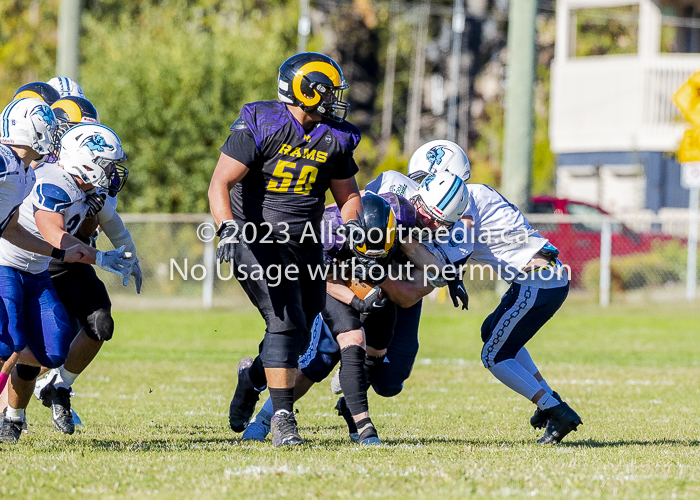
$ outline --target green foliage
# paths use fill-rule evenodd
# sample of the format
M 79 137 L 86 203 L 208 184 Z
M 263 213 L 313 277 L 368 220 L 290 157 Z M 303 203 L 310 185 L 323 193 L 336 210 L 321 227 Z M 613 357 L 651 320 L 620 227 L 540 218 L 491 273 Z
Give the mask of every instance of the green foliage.
M 291 43 L 295 27 L 286 22 L 293 7 L 276 7 L 267 13 L 257 10 L 251 12 L 182 10 L 177 3 L 164 2 L 160 5 L 143 6 L 135 19 L 123 14 L 112 24 L 106 24 L 89 11 L 84 17 L 85 32 L 83 47 L 82 83 L 88 97 L 97 105 L 102 121 L 118 133 L 130 158 L 128 165 L 131 171 L 128 187 L 120 197 L 124 211 L 208 212 L 207 189 L 220 147 L 228 135 L 228 129 L 244 103 L 259 100 L 276 99 L 276 70 L 283 59 L 293 53 Z
M 638 39 L 639 5 L 632 5 L 607 8 L 582 9 L 575 11 L 576 33 L 575 57 L 618 54 L 633 54 L 637 52 Z
M 685 277 L 687 257 L 687 248 L 683 246 L 677 241 L 669 242 L 654 242 L 652 253 L 636 254 L 625 256 L 612 256 L 611 261 L 611 286 L 614 291 L 622 292 L 649 287 L 656 287 L 682 281 Z M 599 287 L 600 273 L 600 260 L 594 260 L 586 264 L 583 271 L 583 284 L 589 291 L 597 291 Z
M 3 0 L 0 4 L 0 98 L 1 108 L 10 100 L 20 85 L 32 81 L 46 81 L 54 76 L 56 49 L 56 35 L 58 0 L 37 0 L 30 2 L 15 0 Z

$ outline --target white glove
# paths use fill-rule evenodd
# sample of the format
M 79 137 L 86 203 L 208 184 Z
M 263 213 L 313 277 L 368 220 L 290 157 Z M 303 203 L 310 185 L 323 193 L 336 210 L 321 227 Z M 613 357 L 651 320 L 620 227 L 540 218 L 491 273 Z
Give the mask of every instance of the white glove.
M 142 273 L 139 262 L 137 258 L 133 258 L 130 265 L 132 265 L 130 274 L 124 275 L 123 282 L 123 286 L 127 286 L 129 282 L 130 276 L 134 276 L 134 278 L 137 294 L 140 294 L 142 285 L 143 278 Z
M 132 262 L 129 261 L 128 253 L 124 252 L 125 246 L 123 245 L 117 249 L 106 252 L 100 251 L 97 252 L 96 261 L 96 265 L 102 269 L 119 275 L 126 276 L 130 275 L 132 266 Z

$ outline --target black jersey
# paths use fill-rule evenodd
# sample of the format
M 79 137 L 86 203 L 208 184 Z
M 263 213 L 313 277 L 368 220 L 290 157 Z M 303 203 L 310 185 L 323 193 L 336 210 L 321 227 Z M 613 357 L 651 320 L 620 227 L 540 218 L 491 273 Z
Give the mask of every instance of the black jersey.
M 240 112 L 240 118 L 231 126 L 231 134 L 221 149 L 223 153 L 245 164 L 250 170 L 231 192 L 231 208 L 235 219 L 259 224 L 264 222 L 271 223 L 273 234 L 287 233 L 292 237 L 298 237 L 303 233 L 305 224 L 310 221 L 317 234 L 324 209 L 325 198 L 331 179 L 348 179 L 359 171 L 353 157 L 353 152 L 360 140 L 360 130 L 346 122 L 337 123 L 325 120 L 316 124 L 312 130 L 305 131 L 283 103 L 275 101 L 247 103 Z

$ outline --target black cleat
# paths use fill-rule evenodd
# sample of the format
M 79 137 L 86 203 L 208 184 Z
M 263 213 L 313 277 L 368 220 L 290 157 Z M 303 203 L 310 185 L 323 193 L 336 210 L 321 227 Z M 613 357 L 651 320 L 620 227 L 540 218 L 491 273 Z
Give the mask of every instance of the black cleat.
M 338 399 L 338 400 L 336 405 L 334 409 L 337 410 L 339 416 L 342 416 L 345 420 L 348 427 L 348 431 L 350 439 L 354 442 L 358 442 L 359 438 L 359 433 L 351 413 L 346 404 L 344 396 Z
M 545 428 L 547 424 L 547 418 L 546 412 L 538 408 L 537 408 L 534 413 L 530 420 L 530 425 L 535 429 Z M 561 403 L 562 401 L 561 397 L 555 392 L 553 392 L 552 395 L 555 399 Z
M 249 375 L 250 368 L 253 363 L 253 359 L 249 357 L 243 357 L 238 365 L 238 383 L 232 400 L 230 404 L 229 415 L 229 421 L 231 429 L 235 432 L 243 432 L 255 411 L 255 406 L 259 398 L 259 392 L 254 387 Z
M 281 412 L 274 414 L 271 420 L 271 432 L 272 442 L 275 447 L 302 445 L 303 441 L 298 432 L 297 424 L 294 414 L 287 412 Z
M 545 410 L 548 419 L 544 435 L 537 442 L 543 444 L 558 443 L 567 435 L 572 431 L 576 431 L 578 426 L 583 423 L 580 417 L 567 403 L 563 402 L 558 405 Z
M 52 383 L 42 389 L 41 394 L 41 399 L 43 404 L 51 409 L 51 417 L 54 427 L 61 432 L 65 434 L 73 434 L 75 430 L 75 426 L 72 414 L 70 402 L 70 389 L 62 388 L 56 388 Z
M 5 416 L 0 427 L 0 442 L 7 443 L 17 443 L 22 433 L 22 429 L 24 421 L 20 418 L 13 419 Z

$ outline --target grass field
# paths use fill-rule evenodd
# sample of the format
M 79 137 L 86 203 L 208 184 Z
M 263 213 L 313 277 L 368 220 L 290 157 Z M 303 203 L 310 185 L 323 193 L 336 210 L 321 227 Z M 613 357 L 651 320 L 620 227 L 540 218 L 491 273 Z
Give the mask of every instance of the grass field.
M 501 386 L 480 364 L 479 325 L 495 302 L 477 299 L 469 313 L 429 305 L 422 321 L 420 358 L 402 394 L 390 400 L 370 395 L 372 414 L 385 446 L 367 449 L 349 443 L 343 421 L 331 411 L 335 400 L 326 383 L 316 387 L 298 404 L 301 432 L 307 444 L 292 450 L 242 442 L 227 427 L 227 412 L 235 381 L 235 367 L 239 357 L 256 352 L 262 324 L 255 311 L 116 313 L 117 334 L 75 386 L 74 406 L 86 425 L 73 436 L 58 435 L 49 424 L 49 411 L 33 401 L 28 411 L 31 431 L 15 446 L 0 446 L 0 497 L 41 498 L 121 497 L 234 498 L 349 498 L 353 497 L 454 498 L 534 497 L 545 498 L 700 498 L 700 389 L 700 311 L 683 306 L 615 306 L 606 311 L 571 300 L 528 346 L 550 384 L 581 414 L 585 424 L 557 447 L 536 445 L 537 434 L 527 424 L 534 406 Z

